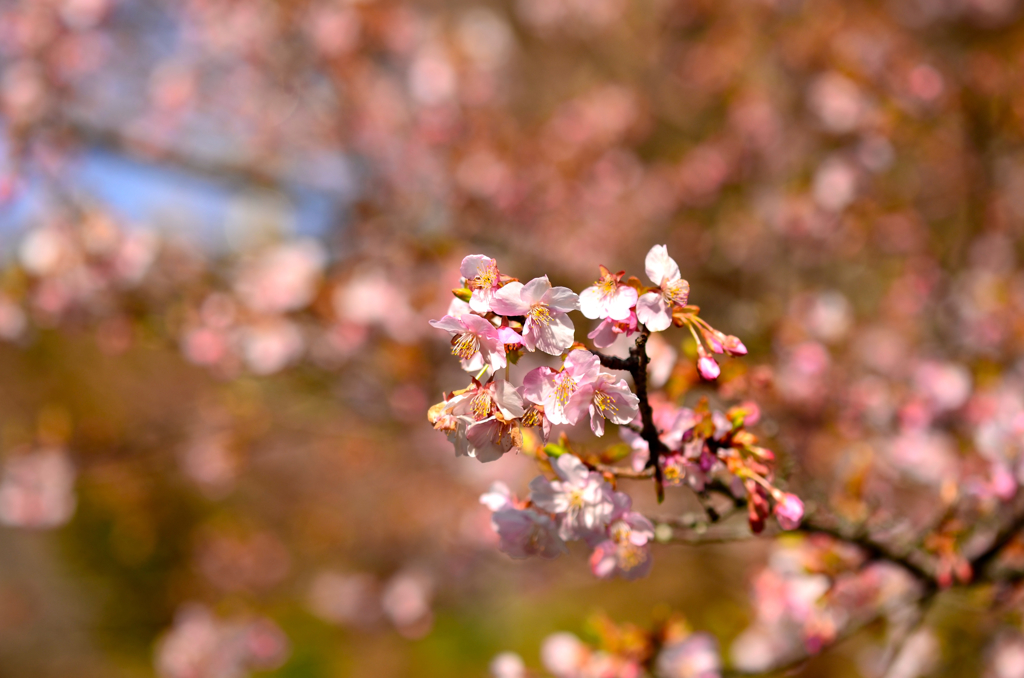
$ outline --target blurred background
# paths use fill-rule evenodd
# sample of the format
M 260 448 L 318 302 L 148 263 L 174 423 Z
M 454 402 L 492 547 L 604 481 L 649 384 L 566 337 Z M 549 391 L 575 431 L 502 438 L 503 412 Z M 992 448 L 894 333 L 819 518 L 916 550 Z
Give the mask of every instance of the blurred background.
M 1023 421 L 1024 274 L 1019 267 L 1024 216 L 1024 24 L 1017 0 L 496 0 L 491 2 L 374 0 L 0 0 L 0 677 L 190 677 L 483 676 L 493 655 L 511 649 L 535 667 L 542 638 L 562 629 L 586 636 L 591 614 L 644 625 L 674 610 L 728 647 L 756 617 L 750 582 L 770 553 L 767 540 L 727 546 L 656 546 L 652 576 L 635 583 L 594 579 L 581 549 L 555 561 L 513 561 L 499 552 L 479 495 L 500 478 L 521 494 L 538 468 L 525 454 L 485 465 L 459 458 L 426 421 L 426 408 L 468 380 L 449 353 L 448 336 L 426 325 L 446 311 L 463 255 L 483 252 L 523 281 L 542 274 L 578 292 L 598 278 L 598 264 L 643 278 L 643 257 L 653 244 L 667 244 L 710 324 L 744 339 L 751 355 L 725 363 L 717 389 L 700 382 L 684 332 L 665 333 L 653 378 L 684 402 L 757 400 L 764 412 L 758 432 L 779 455 L 791 488 L 853 521 L 873 518 L 907 531 L 933 527 L 956 497 L 1017 481 Z M 936 675 L 981 675 L 1005 618 L 982 614 L 991 601 L 965 594 L 939 604 Z M 870 676 L 877 624 L 804 666 L 800 676 Z M 654 507 L 652 487 L 629 487 L 642 509 Z M 693 508 L 677 490 L 662 511 Z M 593 328 L 577 313 L 578 338 Z

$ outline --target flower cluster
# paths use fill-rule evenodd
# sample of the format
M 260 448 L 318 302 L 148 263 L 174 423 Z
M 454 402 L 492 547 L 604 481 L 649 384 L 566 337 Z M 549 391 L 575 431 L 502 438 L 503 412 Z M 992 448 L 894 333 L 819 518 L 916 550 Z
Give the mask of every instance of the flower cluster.
M 627 494 L 615 491 L 600 473 L 589 470 L 579 458 L 568 453 L 558 456 L 551 465 L 557 477 L 552 481 L 540 475 L 530 483 L 530 495 L 526 501 L 519 501 L 504 483 L 496 482 L 480 501 L 493 511 L 492 524 L 500 539 L 500 549 L 515 559 L 533 555 L 552 558 L 568 551 L 564 542 L 582 540 L 592 548 L 590 563 L 595 575 L 604 579 L 619 575 L 627 579 L 635 579 L 648 573 L 651 566 L 650 543 L 654 537 L 654 525 L 644 516 L 631 510 L 632 500 Z
M 537 437 L 547 443 L 553 426 L 577 426 L 585 417 L 594 436 L 604 436 L 606 421 L 615 424 L 633 453 L 634 473 L 642 476 L 650 467 L 661 498 L 664 485 L 687 485 L 701 494 L 718 481 L 748 506 L 751 528 L 759 533 L 772 511 L 783 529 L 797 528 L 804 512 L 801 500 L 774 487 L 773 456 L 745 426 L 760 416 L 755 404 L 714 413 L 703 398 L 694 410 L 648 394 L 649 336 L 674 326 L 688 328 L 697 345 L 698 371 L 709 380 L 717 377 L 720 369 L 710 353 L 745 354 L 742 342 L 709 326 L 688 303 L 689 285 L 662 244 L 647 253 L 645 269 L 653 287 L 600 266 L 600 279 L 578 296 L 566 287 L 553 287 L 546 276 L 524 283 L 500 272 L 496 260 L 482 255 L 466 256 L 461 265 L 461 283 L 446 315 L 430 325 L 450 334 L 452 351 L 464 370 L 475 374 L 466 388 L 449 393 L 427 413 L 431 425 L 446 434 L 459 456 L 471 456 L 482 462 L 494 461 L 509 451 L 526 449 L 549 464 L 555 478 L 538 477 L 531 483 L 529 498 L 519 501 L 503 483 L 496 483 L 480 500 L 493 511 L 492 525 L 500 538 L 500 549 L 516 559 L 534 555 L 551 558 L 566 552 L 566 541 L 583 540 L 592 550 L 590 562 L 595 576 L 636 578 L 649 572 L 654 526 L 648 518 L 631 510 L 632 499 L 608 483 L 621 469 L 587 463 L 570 449 L 564 433 L 561 444 L 527 445 L 526 429 L 537 429 Z M 589 335 L 599 349 L 611 344 L 619 334 L 640 334 L 628 359 L 602 355 L 576 342 L 569 312 L 578 310 L 600 325 Z M 543 364 L 527 371 L 517 387 L 510 382 L 510 365 L 537 351 L 563 359 L 558 369 Z M 622 378 L 601 368 L 628 370 L 637 392 Z

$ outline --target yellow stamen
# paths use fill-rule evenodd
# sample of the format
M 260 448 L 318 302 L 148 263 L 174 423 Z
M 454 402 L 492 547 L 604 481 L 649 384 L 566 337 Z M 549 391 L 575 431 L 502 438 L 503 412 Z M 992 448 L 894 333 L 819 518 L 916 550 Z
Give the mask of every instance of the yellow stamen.
M 680 279 L 669 283 L 663 287 L 663 293 L 666 298 L 674 303 L 685 306 L 688 300 L 689 284 L 685 279 Z
M 620 570 L 629 571 L 643 564 L 648 558 L 647 554 L 643 548 L 639 547 L 631 543 L 628 542 L 624 543 L 619 543 L 618 553 Z
M 453 343 L 452 354 L 467 360 L 479 351 L 479 341 L 476 335 L 470 332 L 466 332 L 458 336 Z
M 557 378 L 559 380 L 555 387 L 556 401 L 560 406 L 564 407 L 572 396 L 576 391 L 578 387 L 574 379 L 567 373 L 563 371 Z
M 494 287 L 498 283 L 499 273 L 495 262 L 491 261 L 475 278 L 469 281 L 469 287 L 477 289 L 485 289 Z
M 612 295 L 616 290 L 618 282 L 614 276 L 608 276 L 594 283 L 598 288 L 601 293 L 602 297 L 607 297 Z
M 532 408 L 526 411 L 521 419 L 521 425 L 528 427 L 536 427 L 541 425 L 542 421 L 541 413 L 535 408 Z
M 471 411 L 477 419 L 482 419 L 490 415 L 492 402 L 490 395 L 487 393 L 481 393 L 473 398 L 470 404 Z
M 528 315 L 536 323 L 543 326 L 547 326 L 550 322 L 552 317 L 551 313 L 546 305 L 542 303 L 538 303 L 529 310 Z
M 619 411 L 614 402 L 613 398 L 603 391 L 596 391 L 594 395 L 594 403 L 602 413 L 608 411 L 615 412 Z

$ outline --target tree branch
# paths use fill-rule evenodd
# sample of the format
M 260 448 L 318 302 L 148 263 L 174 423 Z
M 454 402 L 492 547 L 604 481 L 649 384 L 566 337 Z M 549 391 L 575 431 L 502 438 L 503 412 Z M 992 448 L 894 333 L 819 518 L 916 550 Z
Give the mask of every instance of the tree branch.
M 653 474 L 656 484 L 656 492 L 659 503 L 664 500 L 664 480 L 660 459 L 668 450 L 660 439 L 653 418 L 653 411 L 649 401 L 647 386 L 647 371 L 649 360 L 646 350 L 646 344 L 651 332 L 643 326 L 634 345 L 631 349 L 629 358 L 624 359 L 595 352 L 603 366 L 613 369 L 629 371 L 634 381 L 635 391 L 638 398 L 642 425 L 639 433 L 648 444 L 650 455 L 646 467 L 653 469 Z

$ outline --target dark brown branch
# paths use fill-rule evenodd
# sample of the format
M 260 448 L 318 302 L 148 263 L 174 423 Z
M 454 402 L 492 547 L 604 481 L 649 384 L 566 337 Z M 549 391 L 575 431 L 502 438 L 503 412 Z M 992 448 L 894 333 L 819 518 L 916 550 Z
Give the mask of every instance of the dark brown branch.
M 659 462 L 662 455 L 669 451 L 660 440 L 653 418 L 653 411 L 649 401 L 647 389 L 647 372 L 649 360 L 646 350 L 646 344 L 651 332 L 645 327 L 642 328 L 634 346 L 630 351 L 630 356 L 626 359 L 597 353 L 602 365 L 608 368 L 629 371 L 634 381 L 635 391 L 638 398 L 642 425 L 639 433 L 648 444 L 650 455 L 646 467 L 652 469 L 656 484 L 656 490 L 659 503 L 664 500 L 664 488 L 663 471 Z
M 972 569 L 976 576 L 982 573 L 999 555 L 1004 549 L 1024 527 L 1024 510 L 1021 510 L 995 537 L 989 547 L 972 558 L 970 562 Z

